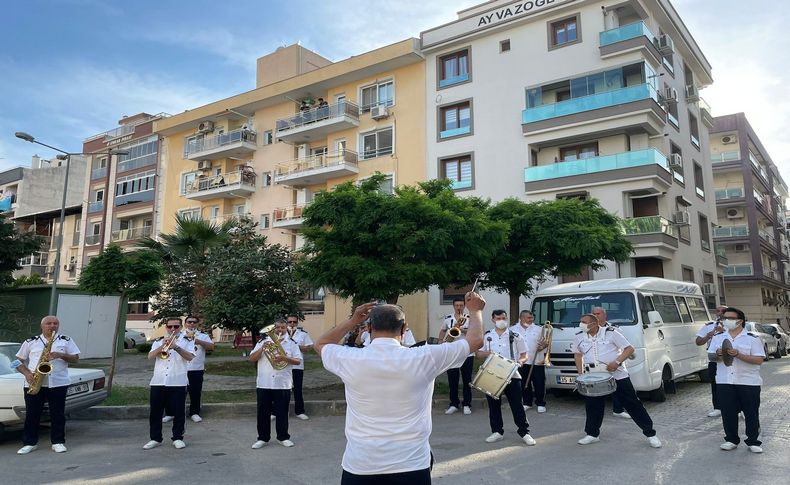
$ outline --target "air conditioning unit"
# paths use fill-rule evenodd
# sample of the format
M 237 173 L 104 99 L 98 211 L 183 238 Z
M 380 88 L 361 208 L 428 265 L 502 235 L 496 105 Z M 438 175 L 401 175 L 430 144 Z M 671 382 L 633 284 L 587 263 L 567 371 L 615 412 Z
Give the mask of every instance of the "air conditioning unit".
M 724 144 L 732 144 L 737 143 L 738 140 L 736 135 L 728 135 L 726 136 L 721 137 L 721 143 Z
M 735 244 L 735 252 L 749 252 L 750 250 L 749 246 L 746 244 Z
M 681 168 L 682 166 L 682 156 L 681 154 L 674 153 L 670 155 L 668 160 L 669 164 L 669 168 Z
M 729 208 L 726 212 L 726 217 L 729 219 L 740 219 L 744 218 L 744 210 L 741 208 Z
M 213 132 L 214 130 L 214 122 L 212 121 L 207 121 L 209 120 L 201 122 L 198 126 L 198 132 L 201 133 L 206 133 Z
M 667 35 L 662 35 L 658 37 L 657 43 L 657 47 L 661 54 L 665 55 L 670 54 L 674 52 L 674 45 L 672 39 Z
M 695 102 L 700 99 L 698 90 L 695 85 L 685 85 L 686 102 Z
M 64 265 L 64 271 L 73 271 L 75 268 L 75 264 L 71 263 Z
M 198 170 L 206 171 L 211 170 L 212 166 L 212 165 L 211 161 L 205 160 L 207 161 L 199 161 L 198 166 Z
M 662 94 L 662 99 L 664 103 L 671 104 L 677 103 L 678 99 L 678 94 L 676 89 L 671 87 L 666 87 Z
M 389 116 L 388 109 L 386 105 L 377 105 L 372 107 L 371 108 L 371 115 L 372 119 L 377 120 L 386 118 Z
M 679 211 L 673 213 L 673 222 L 677 225 L 690 225 L 690 213 L 687 211 Z
M 703 283 L 702 288 L 703 294 L 706 295 L 713 295 L 716 293 L 715 284 L 711 283 Z

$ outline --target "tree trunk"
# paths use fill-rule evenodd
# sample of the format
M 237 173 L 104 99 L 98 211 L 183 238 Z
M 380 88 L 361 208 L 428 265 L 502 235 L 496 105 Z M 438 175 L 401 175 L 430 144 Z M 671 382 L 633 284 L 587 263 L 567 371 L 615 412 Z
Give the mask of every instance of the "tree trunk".
M 106 387 L 109 396 L 111 395 L 114 375 L 116 366 L 118 345 L 118 339 L 120 332 L 120 328 L 122 320 L 121 316 L 122 314 L 123 306 L 126 300 L 127 296 L 125 291 L 121 293 L 118 306 L 113 341 L 111 364 L 108 375 Z
M 509 294 L 509 316 L 511 323 L 518 321 L 520 312 L 519 305 L 520 294 L 510 290 Z
M 396 294 L 395 295 L 391 295 L 386 298 L 387 303 L 390 304 L 396 305 L 398 301 L 400 295 Z

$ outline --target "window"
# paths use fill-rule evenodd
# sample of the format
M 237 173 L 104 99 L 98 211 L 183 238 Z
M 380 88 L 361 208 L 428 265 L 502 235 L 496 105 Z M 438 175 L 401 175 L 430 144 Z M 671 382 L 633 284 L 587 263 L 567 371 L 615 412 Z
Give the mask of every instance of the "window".
M 132 203 L 140 202 L 153 201 L 154 194 L 156 174 L 154 170 L 123 177 L 119 177 L 116 181 L 116 190 L 115 205 L 119 206 Z
M 680 156 L 681 164 L 677 166 L 672 167 L 673 176 L 681 185 L 685 185 L 684 172 L 682 162 L 682 150 L 678 146 L 671 142 L 670 143 L 670 154 L 676 154 Z
M 362 152 L 360 158 L 364 160 L 386 155 L 393 153 L 393 128 L 389 127 L 383 129 L 365 133 L 360 135 L 360 146 L 362 146 Z
M 261 214 L 260 217 L 259 224 L 259 228 L 262 229 L 268 229 L 270 224 L 270 215 L 268 214 Z
M 180 192 L 181 195 L 185 195 L 192 186 L 196 180 L 198 176 L 198 172 L 190 172 L 188 173 L 182 174 Z
M 394 179 L 392 174 L 385 174 L 385 179 L 379 184 L 378 190 L 382 193 L 390 195 L 394 193 Z M 361 183 L 369 177 L 364 177 L 357 180 L 357 184 Z
M 149 314 L 149 301 L 129 301 L 128 306 L 127 315 L 144 314 Z
M 677 129 L 679 129 L 679 121 L 678 102 L 675 100 L 667 100 L 665 106 L 666 106 L 667 118 L 670 123 Z M 665 94 L 669 89 L 669 86 L 664 82 L 664 90 Z
M 471 282 L 470 284 L 462 287 L 458 287 L 452 286 L 440 289 L 440 304 L 445 305 L 451 305 L 454 299 L 457 298 L 463 299 L 468 292 L 472 290 L 473 285 Z
M 391 80 L 362 88 L 360 98 L 362 101 L 360 108 L 360 112 L 365 112 L 370 111 L 371 107 L 379 105 L 392 106 L 394 103 L 394 82 Z
M 578 15 L 554 22 L 549 24 L 550 45 L 550 49 L 576 43 L 581 41 L 581 33 L 579 28 Z
M 262 187 L 268 187 L 272 185 L 272 173 L 270 172 L 263 172 L 261 175 L 262 183 Z
M 470 80 L 469 61 L 469 50 L 465 49 L 453 53 L 442 56 L 438 58 L 438 86 L 441 88 L 469 81 Z
M 185 209 L 179 210 L 179 214 L 184 218 L 193 219 L 201 219 L 201 208 L 192 208 L 190 209 Z
M 440 177 L 448 179 L 452 182 L 452 188 L 455 190 L 469 189 L 473 188 L 473 165 L 471 155 L 464 155 L 455 157 L 442 159 L 440 162 Z
M 686 267 L 682 267 L 682 280 L 688 282 L 694 282 L 694 272 L 693 268 Z
M 94 202 L 100 202 L 104 200 L 104 189 L 97 189 L 99 190 L 95 190 L 94 195 L 92 198 L 93 203 Z
M 598 156 L 598 142 L 593 142 L 591 143 L 561 148 L 560 151 L 560 160 L 564 162 L 568 161 L 572 161 L 594 157 Z
M 209 210 L 210 218 L 214 220 L 220 218 L 221 214 L 221 210 L 220 206 L 211 206 Z
M 510 39 L 505 39 L 507 40 L 500 41 L 500 53 L 502 53 L 510 51 L 511 47 Z
M 265 145 L 269 145 L 273 143 L 273 131 L 271 130 L 267 130 L 263 132 L 263 139 L 262 144 Z
M 681 315 L 682 323 L 689 324 L 693 323 L 693 319 L 691 313 L 685 300 L 683 297 L 675 297 L 677 304 L 679 310 Z
M 679 313 L 673 297 L 665 295 L 654 295 L 652 298 L 653 305 L 655 309 L 660 315 L 664 323 L 681 323 L 680 313 Z
M 88 233 L 85 238 L 85 245 L 92 245 L 99 244 L 101 239 L 101 229 L 102 223 L 98 222 L 91 223 L 91 225 Z
M 694 169 L 695 187 L 695 191 L 698 196 L 704 200 L 705 195 L 704 186 L 704 177 L 702 167 L 694 160 Z
M 702 214 L 699 214 L 700 238 L 702 250 L 710 251 L 711 247 L 710 238 L 710 225 L 706 216 Z
M 471 134 L 472 130 L 471 113 L 471 101 L 464 102 L 439 108 L 439 140 L 442 140 L 454 137 Z
M 117 172 L 119 173 L 155 164 L 157 163 L 157 149 L 158 141 L 156 136 L 152 136 L 142 141 L 130 146 L 124 146 L 122 149 L 129 152 L 128 155 L 118 155 L 118 159 Z
M 689 117 L 690 139 L 691 143 L 699 150 L 700 149 L 699 128 L 697 118 L 693 114 L 689 112 Z
M 706 322 L 710 320 L 706 307 L 702 299 L 697 297 L 687 297 L 686 300 L 692 316 L 695 321 L 702 322 Z M 712 275 L 708 273 L 705 277 L 709 276 L 712 283 Z

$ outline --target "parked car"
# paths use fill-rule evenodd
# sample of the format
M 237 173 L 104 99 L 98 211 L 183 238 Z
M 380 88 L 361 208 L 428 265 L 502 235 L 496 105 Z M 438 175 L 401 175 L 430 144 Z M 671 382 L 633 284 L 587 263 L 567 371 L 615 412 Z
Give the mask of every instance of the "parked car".
M 788 336 L 778 324 L 760 324 L 760 329 L 765 333 L 772 335 L 777 341 L 778 346 L 776 354 L 774 356 L 779 359 L 782 355 L 787 355 Z
M 766 355 L 765 360 L 769 360 L 770 356 L 775 356 L 777 353 L 778 343 L 776 338 L 769 334 L 764 332 L 760 328 L 761 324 L 754 322 L 745 322 L 745 329 L 749 334 L 759 338 L 763 343 L 764 350 Z
M 0 434 L 5 427 L 23 424 L 25 412 L 25 406 L 23 390 L 24 382 L 24 376 L 11 367 L 11 363 L 16 359 L 16 353 L 20 347 L 21 343 L 5 342 L 0 342 Z M 105 387 L 105 373 L 100 369 L 86 369 L 69 367 L 68 371 L 70 380 L 65 406 L 66 414 L 88 408 L 104 401 L 107 397 L 107 391 Z M 48 421 L 48 412 L 45 406 L 44 419 Z
M 139 344 L 146 342 L 146 337 L 144 333 L 133 330 L 127 329 L 125 329 L 124 346 L 125 349 L 131 349 L 135 347 Z

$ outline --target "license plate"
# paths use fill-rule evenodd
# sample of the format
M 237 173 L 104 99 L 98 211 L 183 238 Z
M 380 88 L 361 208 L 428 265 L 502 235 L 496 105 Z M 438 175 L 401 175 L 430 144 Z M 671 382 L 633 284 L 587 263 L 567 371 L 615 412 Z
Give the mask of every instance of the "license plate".
M 90 389 L 88 383 L 80 383 L 82 384 L 78 384 L 70 386 L 67 390 L 67 396 L 79 393 L 86 392 Z
M 576 376 L 557 376 L 557 383 L 562 384 L 575 384 L 576 380 Z

